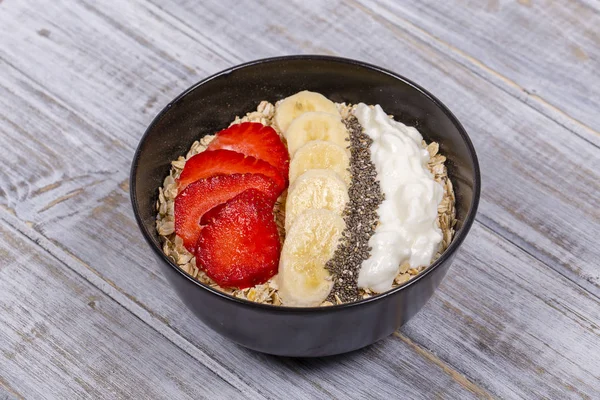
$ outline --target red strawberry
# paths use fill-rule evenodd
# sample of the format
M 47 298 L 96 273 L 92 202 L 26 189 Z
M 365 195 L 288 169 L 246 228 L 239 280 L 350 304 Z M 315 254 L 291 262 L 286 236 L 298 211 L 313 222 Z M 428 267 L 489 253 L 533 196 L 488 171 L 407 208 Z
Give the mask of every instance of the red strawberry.
M 277 186 L 280 194 L 284 189 L 287 182 L 277 169 L 265 161 L 233 151 L 227 150 L 217 150 L 213 151 L 205 151 L 193 156 L 187 161 L 183 170 L 178 180 L 179 185 L 178 190 L 183 191 L 187 185 L 200 179 L 216 175 L 225 175 L 237 173 L 260 173 L 272 179 Z
M 196 242 L 201 231 L 200 220 L 206 212 L 216 206 L 229 200 L 245 190 L 253 188 L 263 192 L 270 201 L 272 207 L 278 195 L 278 189 L 271 179 L 261 174 L 233 174 L 229 175 L 218 175 L 196 181 L 188 185 L 185 190 L 178 194 L 175 200 L 174 213 L 176 234 L 182 238 L 185 246 L 190 252 L 194 252 Z
M 274 221 L 272 200 L 263 193 L 255 189 L 249 189 L 223 204 L 214 208 L 202 218 L 202 222 L 206 224 L 203 228 L 198 239 L 195 253 L 197 262 L 204 270 L 208 276 L 221 286 L 226 287 L 246 288 L 265 282 L 277 273 L 280 251 L 280 243 L 277 228 Z
M 289 154 L 287 149 L 274 129 L 259 123 L 248 123 L 235 124 L 217 133 L 215 137 L 206 150 L 227 149 L 242 153 L 265 161 L 277 168 L 286 179 L 288 178 L 289 164 Z

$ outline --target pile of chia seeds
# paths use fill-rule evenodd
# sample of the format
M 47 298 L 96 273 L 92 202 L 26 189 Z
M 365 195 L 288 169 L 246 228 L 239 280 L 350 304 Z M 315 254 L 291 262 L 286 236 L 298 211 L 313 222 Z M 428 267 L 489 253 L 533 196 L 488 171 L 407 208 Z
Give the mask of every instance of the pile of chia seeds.
M 349 189 L 349 201 L 344 211 L 343 216 L 346 224 L 346 228 L 334 254 L 324 267 L 332 274 L 334 284 L 331 292 L 327 300 L 336 303 L 338 299 L 345 303 L 359 300 L 359 293 L 357 283 L 358 275 L 362 262 L 370 256 L 371 249 L 368 244 L 370 237 L 374 234 L 378 221 L 377 208 L 384 199 L 377 176 L 376 170 L 371 158 L 370 147 L 372 143 L 372 139 L 364 133 L 361 125 L 353 115 L 344 121 L 349 133 L 350 147 L 350 172 L 352 177 Z

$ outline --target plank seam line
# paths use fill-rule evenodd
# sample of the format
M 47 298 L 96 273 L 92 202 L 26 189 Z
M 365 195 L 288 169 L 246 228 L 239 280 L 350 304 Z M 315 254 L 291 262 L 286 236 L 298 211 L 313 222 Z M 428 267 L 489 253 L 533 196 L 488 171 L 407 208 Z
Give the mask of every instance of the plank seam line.
M 455 381 L 461 386 L 474 394 L 480 398 L 491 399 L 495 398 L 485 388 L 477 384 L 464 373 L 459 370 L 440 358 L 427 348 L 409 337 L 399 330 L 395 330 L 392 334 L 413 349 L 418 355 L 442 369 L 444 373 Z
M 550 120 L 566 129 L 578 137 L 599 149 L 600 145 L 587 138 L 581 130 L 587 131 L 587 135 L 600 136 L 600 132 L 597 131 L 571 116 L 559 108 L 548 102 L 538 95 L 532 94 L 515 82 L 489 67 L 482 62 L 446 42 L 402 17 L 393 13 L 380 5 L 375 6 L 386 11 L 386 15 L 394 15 L 402 24 L 397 23 L 380 13 L 375 13 L 360 0 L 350 0 L 355 6 L 375 19 L 393 26 L 434 50 L 456 62 L 485 81 L 491 84 Z
M 563 278 L 577 286 L 581 290 L 597 299 L 600 302 L 600 296 L 592 291 L 591 288 L 587 288 L 581 284 L 559 270 L 554 268 L 553 266 L 539 258 L 534 254 L 529 251 L 517 243 L 509 238 L 505 236 L 501 229 L 495 229 L 487 224 L 488 223 L 482 221 L 480 216 L 476 217 L 476 222 L 488 231 L 514 246 L 528 256 L 539 262 L 550 270 L 558 274 Z M 590 286 L 595 287 L 595 285 L 590 282 Z M 483 216 L 484 219 L 488 219 L 487 217 Z
M 129 297 L 123 290 L 107 281 L 95 270 L 81 261 L 72 262 L 78 259 L 59 248 L 42 234 L 24 224 L 4 206 L 0 206 L 1 213 L 0 218 L 10 226 L 66 267 L 102 292 L 112 300 L 177 347 L 245 395 L 250 398 L 267 399 L 264 395 L 244 381 L 235 373 L 223 365 L 182 336 L 175 330 L 169 326 L 157 315 Z M 153 321 L 158 322 L 153 325 Z

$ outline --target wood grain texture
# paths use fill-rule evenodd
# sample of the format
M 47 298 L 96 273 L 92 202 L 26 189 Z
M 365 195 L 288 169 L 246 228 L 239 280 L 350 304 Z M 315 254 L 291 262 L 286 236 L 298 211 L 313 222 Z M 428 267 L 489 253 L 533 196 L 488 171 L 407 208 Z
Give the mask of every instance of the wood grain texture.
M 590 356 L 598 352 L 599 245 L 595 239 L 600 233 L 597 195 L 600 169 L 598 149 L 563 125 L 523 103 L 519 98 L 444 52 L 355 3 L 297 2 L 283 6 L 268 2 L 136 2 L 47 2 L 41 7 L 30 2 L 0 3 L 0 25 L 6 27 L 0 48 L 0 147 L 12 149 L 0 156 L 7 168 L 0 170 L 0 187 L 3 223 L 20 232 L 101 290 L 107 301 L 114 301 L 158 332 L 177 350 L 249 393 L 270 398 L 343 398 L 408 396 L 414 398 L 523 397 L 600 397 L 598 366 Z M 325 360 L 292 360 L 265 356 L 237 347 L 208 330 L 188 312 L 156 269 L 133 220 L 128 199 L 127 175 L 132 152 L 143 130 L 158 110 L 179 92 L 205 75 L 236 63 L 266 56 L 305 52 L 335 54 L 362 59 L 393 69 L 429 88 L 452 108 L 474 139 L 482 165 L 484 184 L 480 218 L 444 284 L 429 305 L 397 335 L 357 353 Z
M 504 398 L 597 398 L 600 394 L 600 364 L 596 361 L 600 350 L 600 300 L 564 278 L 510 243 L 500 238 L 481 224 L 477 224 L 444 283 L 433 299 L 419 315 L 402 329 L 402 333 L 427 349 L 434 349 L 440 359 L 450 360 L 454 366 L 492 393 Z
M 2 224 L 0 228 L 0 253 L 3 260 L 0 275 L 0 384 L 17 397 L 34 398 L 212 398 L 216 396 L 239 397 L 242 393 L 143 323 L 97 289 L 82 279 L 17 231 Z
M 21 396 L 10 387 L 7 382 L 2 379 L 1 381 L 0 379 L 0 400 L 21 400 L 24 398 Z
M 401 26 L 413 25 L 411 32 L 438 47 L 451 57 L 459 59 L 475 71 L 493 80 L 504 80 L 507 85 L 514 86 L 514 93 L 528 103 L 558 120 L 565 120 L 564 116 L 573 118 L 594 131 L 588 133 L 600 135 L 600 118 L 597 111 L 600 106 L 600 13 L 596 5 L 578 1 L 563 1 L 559 2 L 528 0 L 518 1 L 491 0 L 486 2 L 466 0 L 447 1 L 442 3 L 431 1 L 396 2 L 387 0 L 367 0 L 362 3 L 374 12 Z M 599 137 L 591 137 L 598 144 Z

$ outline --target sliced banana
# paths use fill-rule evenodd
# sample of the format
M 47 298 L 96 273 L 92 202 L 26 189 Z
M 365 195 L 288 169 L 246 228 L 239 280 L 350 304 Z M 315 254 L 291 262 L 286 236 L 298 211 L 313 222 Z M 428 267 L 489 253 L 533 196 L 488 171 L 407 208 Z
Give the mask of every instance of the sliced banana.
M 292 122 L 285 134 L 287 141 L 289 154 L 293 157 L 296 151 L 301 147 L 307 143 L 314 140 L 321 140 L 334 143 L 348 151 L 348 132 L 339 115 L 332 114 L 321 112 L 308 112 L 301 115 Z
M 277 283 L 283 304 L 287 306 L 318 306 L 326 299 L 333 285 L 329 272 L 325 269 L 325 265 L 332 257 L 345 228 L 345 222 L 340 216 L 331 211 L 321 209 L 317 210 L 308 210 L 301 214 L 287 233 L 286 239 L 281 253 Z
M 275 112 L 275 121 L 282 132 L 286 132 L 291 122 L 300 115 L 307 112 L 319 111 L 339 115 L 339 113 L 335 104 L 320 93 L 305 91 L 301 91 L 283 100 L 277 104 Z
M 298 149 L 290 163 L 289 172 L 289 181 L 291 185 L 298 177 L 308 170 L 317 169 L 328 169 L 334 171 L 343 179 L 348 187 L 351 180 L 349 169 L 350 160 L 345 149 L 333 143 L 320 140 L 315 140 L 307 143 Z
M 286 212 L 285 219 L 285 227 L 287 232 L 304 211 L 311 209 L 325 209 L 333 212 L 337 215 L 341 215 L 349 199 L 348 190 L 345 183 L 338 174 L 331 170 L 321 169 L 309 170 L 299 176 L 289 188 L 285 208 Z

